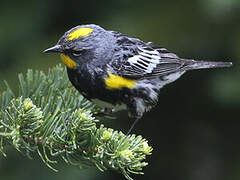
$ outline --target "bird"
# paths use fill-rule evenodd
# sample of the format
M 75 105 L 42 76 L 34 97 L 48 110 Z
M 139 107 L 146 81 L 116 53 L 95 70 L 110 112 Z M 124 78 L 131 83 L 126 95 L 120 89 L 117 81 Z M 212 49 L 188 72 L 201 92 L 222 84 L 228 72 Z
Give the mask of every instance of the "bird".
M 232 66 L 232 62 L 222 62 L 195 60 L 195 59 L 180 58 L 179 56 L 163 47 L 156 45 L 152 42 L 146 42 L 134 37 L 129 36 L 113 30 L 107 30 L 95 24 L 89 24 L 85 25 L 79 25 L 69 30 L 58 40 L 57 44 L 43 51 L 45 53 L 54 52 L 59 53 L 64 64 L 66 65 L 68 77 L 73 86 L 87 99 L 98 104 L 107 109 L 119 111 L 120 110 L 127 110 L 130 118 L 134 120 L 129 129 L 127 135 L 132 131 L 138 121 L 142 118 L 143 114 L 157 105 L 160 89 L 179 78 L 186 72 L 191 70 L 211 68 L 226 67 Z

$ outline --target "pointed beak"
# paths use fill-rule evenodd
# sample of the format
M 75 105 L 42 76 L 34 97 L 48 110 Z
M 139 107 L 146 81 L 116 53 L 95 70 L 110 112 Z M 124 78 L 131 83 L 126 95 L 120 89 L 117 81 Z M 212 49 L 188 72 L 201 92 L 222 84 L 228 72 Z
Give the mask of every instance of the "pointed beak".
M 56 52 L 63 52 L 61 45 L 56 45 L 54 46 L 49 48 L 43 51 L 43 53 Z

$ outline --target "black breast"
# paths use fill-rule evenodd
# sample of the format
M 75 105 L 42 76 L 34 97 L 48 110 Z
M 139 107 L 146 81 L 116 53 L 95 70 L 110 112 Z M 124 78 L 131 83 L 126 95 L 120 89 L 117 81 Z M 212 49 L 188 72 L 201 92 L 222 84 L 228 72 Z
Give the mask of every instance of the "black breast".
M 110 90 L 105 88 L 104 77 L 106 77 L 105 71 L 100 72 L 95 70 L 91 70 L 91 68 L 85 68 L 70 69 L 68 67 L 67 70 L 68 76 L 70 81 L 75 88 L 86 98 L 90 100 L 93 99 L 99 99 L 103 101 L 105 101 L 114 105 L 123 103 L 128 104 L 131 96 L 132 91 L 131 93 L 130 89 L 125 88 L 120 90 Z

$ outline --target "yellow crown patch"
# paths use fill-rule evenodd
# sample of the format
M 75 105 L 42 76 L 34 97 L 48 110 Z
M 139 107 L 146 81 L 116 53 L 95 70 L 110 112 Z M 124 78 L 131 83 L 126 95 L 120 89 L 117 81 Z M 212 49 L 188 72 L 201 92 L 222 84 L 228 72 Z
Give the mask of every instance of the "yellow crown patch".
M 80 28 L 78 29 L 77 29 L 69 34 L 68 36 L 68 40 L 72 40 L 82 37 L 86 36 L 92 33 L 93 29 L 89 28 Z

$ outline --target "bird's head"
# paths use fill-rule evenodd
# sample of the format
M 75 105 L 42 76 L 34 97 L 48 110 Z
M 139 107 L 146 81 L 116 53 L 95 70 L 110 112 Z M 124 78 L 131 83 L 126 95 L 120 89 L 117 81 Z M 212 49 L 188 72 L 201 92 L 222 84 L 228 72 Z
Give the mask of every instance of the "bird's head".
M 43 51 L 46 53 L 51 52 L 60 53 L 61 58 L 64 63 L 68 68 L 72 69 L 94 58 L 96 49 L 97 49 L 102 46 L 104 46 L 103 37 L 106 37 L 106 31 L 102 28 L 99 26 L 95 25 L 91 24 L 93 25 L 83 25 L 77 26 L 73 28 L 68 31 L 61 37 L 56 45 L 45 50 Z

